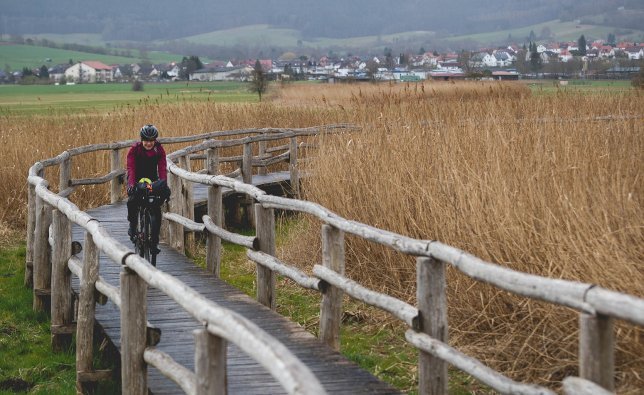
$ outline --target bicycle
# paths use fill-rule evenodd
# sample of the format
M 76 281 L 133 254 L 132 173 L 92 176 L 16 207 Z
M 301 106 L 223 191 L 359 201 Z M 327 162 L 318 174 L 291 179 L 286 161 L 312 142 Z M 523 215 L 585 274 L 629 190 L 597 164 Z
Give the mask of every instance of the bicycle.
M 133 242 L 135 247 L 135 252 L 156 267 L 156 257 L 159 251 L 152 241 L 152 221 L 153 211 L 160 206 L 161 197 L 153 193 L 152 185 L 149 179 L 141 179 L 136 187 L 137 198 L 141 199 L 138 209 L 138 222 L 136 231 Z

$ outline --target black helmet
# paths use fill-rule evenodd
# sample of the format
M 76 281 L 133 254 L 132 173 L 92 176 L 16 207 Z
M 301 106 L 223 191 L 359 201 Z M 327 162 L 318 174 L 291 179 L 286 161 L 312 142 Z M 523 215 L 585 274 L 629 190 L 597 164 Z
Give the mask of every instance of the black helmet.
M 148 140 L 155 140 L 158 136 L 158 132 L 157 128 L 153 125 L 152 124 L 148 124 L 143 126 L 140 130 L 140 135 L 141 139 Z

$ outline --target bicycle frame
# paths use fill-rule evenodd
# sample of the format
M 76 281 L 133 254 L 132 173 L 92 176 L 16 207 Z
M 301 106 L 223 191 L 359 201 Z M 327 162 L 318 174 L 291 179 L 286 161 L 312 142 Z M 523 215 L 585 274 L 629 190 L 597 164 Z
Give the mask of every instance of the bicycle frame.
M 136 253 L 148 261 L 154 266 L 156 266 L 156 256 L 157 254 L 152 251 L 152 226 L 151 219 L 154 206 L 160 198 L 159 196 L 151 194 L 147 188 L 145 189 L 140 189 L 142 192 L 138 198 L 141 199 L 138 208 L 138 221 L 137 230 L 134 243 Z

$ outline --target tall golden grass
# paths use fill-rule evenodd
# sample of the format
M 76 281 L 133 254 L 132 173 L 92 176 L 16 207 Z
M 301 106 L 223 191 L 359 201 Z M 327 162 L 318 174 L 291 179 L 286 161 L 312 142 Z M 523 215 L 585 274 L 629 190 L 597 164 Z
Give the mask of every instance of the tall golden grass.
M 459 247 L 484 259 L 524 272 L 593 283 L 644 297 L 644 240 L 642 233 L 642 178 L 644 143 L 643 117 L 644 99 L 640 92 L 578 95 L 568 93 L 534 96 L 521 84 L 479 83 L 429 83 L 414 85 L 341 85 L 288 86 L 274 93 L 272 103 L 230 105 L 206 103 L 155 105 L 117 110 L 107 114 L 43 115 L 29 118 L 13 116 L 0 117 L 0 227 L 24 228 L 26 207 L 26 174 L 30 164 L 74 146 L 135 138 L 141 124 L 154 122 L 165 136 L 252 127 L 301 127 L 350 121 L 362 127 L 362 131 L 319 139 L 319 151 L 307 165 L 313 175 L 304 181 L 305 198 L 318 202 L 342 216 L 417 238 L 434 239 Z M 569 309 L 528 301 L 471 280 L 452 270 L 448 271 L 450 343 L 515 378 L 556 385 L 564 376 L 576 373 L 577 314 Z M 365 285 L 413 302 L 415 291 L 415 267 L 412 259 L 351 237 L 347 238 L 348 276 Z M 644 387 L 644 331 L 619 323 L 617 330 L 617 380 L 623 392 Z M 292 240 L 282 253 L 308 270 L 312 265 L 312 249 L 319 251 L 319 228 L 312 222 Z M 101 153 L 73 159 L 73 178 L 106 174 L 110 158 Z M 101 186 L 81 188 L 71 199 L 83 208 L 107 201 L 107 187 Z M 55 169 L 46 175 L 55 181 Z
M 294 89 L 281 92 L 285 102 L 346 109 L 363 128 L 363 132 L 323 139 L 319 153 L 311 163 L 313 177 L 304 180 L 307 197 L 343 216 L 419 239 L 437 239 L 509 268 L 550 277 L 584 281 L 644 297 L 644 246 L 641 197 L 644 144 L 643 116 L 644 100 L 640 94 L 579 96 L 572 94 L 532 97 L 518 85 L 454 84 L 415 86 L 376 86 L 330 87 L 309 93 Z M 515 378 L 553 384 L 577 370 L 578 314 L 568 309 L 529 301 L 474 281 L 452 270 L 448 272 L 448 294 L 451 343 Z M 415 260 L 355 238 L 349 238 L 347 274 L 361 283 L 413 301 L 415 293 Z M 617 352 L 618 380 L 624 390 L 644 387 L 644 331 L 619 324 Z M 319 245 L 319 228 L 314 223 L 308 235 L 302 235 L 301 245 Z M 310 264 L 310 257 L 300 250 L 301 260 Z

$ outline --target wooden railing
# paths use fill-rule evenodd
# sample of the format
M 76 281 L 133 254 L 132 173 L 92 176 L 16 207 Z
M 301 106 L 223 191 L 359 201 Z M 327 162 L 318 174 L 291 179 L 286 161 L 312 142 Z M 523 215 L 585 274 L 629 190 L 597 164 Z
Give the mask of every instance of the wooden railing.
M 85 384 L 111 377 L 111 371 L 94 370 L 92 345 L 95 316 L 95 303 L 110 300 L 121 310 L 121 373 L 123 394 L 147 394 L 147 365 L 152 365 L 178 384 L 185 392 L 190 394 L 225 393 L 226 356 L 227 342 L 231 342 L 257 361 L 290 393 L 305 394 L 324 394 L 324 389 L 311 371 L 283 345 L 249 320 L 207 299 L 177 279 L 158 270 L 108 234 L 100 222 L 78 208 L 68 198 L 78 186 L 110 182 L 110 199 L 113 204 L 121 199 L 124 173 L 120 151 L 132 145 L 133 141 L 99 144 L 70 149 L 53 158 L 37 162 L 29 171 L 26 273 L 25 281 L 28 286 L 33 286 L 35 310 L 44 310 L 50 301 L 52 344 L 54 350 L 61 350 L 70 342 L 72 333 L 76 333 L 77 387 L 82 392 Z M 240 161 L 240 173 L 247 182 L 254 166 L 264 170 L 268 165 L 284 161 L 290 164 L 291 185 L 298 185 L 297 158 L 298 138 L 319 134 L 352 129 L 345 124 L 302 129 L 253 129 L 206 133 L 193 136 L 159 139 L 166 145 L 216 138 L 220 147 L 244 146 L 243 156 L 221 161 Z M 159 289 L 205 326 L 195 333 L 195 372 L 191 371 L 173 361 L 169 356 L 153 347 L 158 343 L 160 333 L 146 321 L 146 302 L 147 286 Z M 111 169 L 106 175 L 94 178 L 71 179 L 72 157 L 102 150 L 111 150 Z M 113 262 L 122 266 L 119 288 L 109 284 L 99 274 L 99 253 L 103 253 Z M 174 184 L 174 198 L 170 207 L 184 214 L 192 212 L 191 193 L 181 185 Z M 59 165 L 58 193 L 50 192 L 48 181 L 43 178 L 45 167 Z M 81 251 L 80 243 L 72 241 L 71 231 L 73 222 L 85 230 L 83 260 L 74 256 Z M 80 279 L 77 319 L 75 325 L 71 283 L 72 272 Z M 186 169 L 190 169 L 190 156 L 184 155 L 179 161 Z M 267 149 L 267 143 L 281 141 L 289 144 Z M 250 146 L 253 142 L 259 145 L 258 155 L 254 156 Z M 215 166 L 219 161 L 208 158 L 209 167 Z M 173 245 L 183 247 L 183 242 L 175 241 Z M 230 139 L 236 136 L 247 136 L 239 139 Z
M 454 247 L 432 240 L 418 240 L 344 218 L 315 203 L 286 197 L 272 196 L 249 184 L 253 166 L 264 165 L 272 160 L 267 154 L 288 149 L 293 192 L 297 195 L 297 137 L 318 132 L 307 129 L 266 133 L 234 140 L 214 139 L 223 135 L 201 135 L 202 143 L 184 148 L 168 155 L 169 182 L 173 193 L 169 213 L 164 214 L 169 244 L 180 251 L 184 250 L 184 233 L 203 232 L 206 237 L 206 260 L 208 270 L 219 276 L 222 239 L 247 247 L 247 257 L 257 266 L 257 301 L 271 308 L 275 307 L 275 273 L 286 276 L 301 286 L 321 292 L 320 339 L 336 350 L 339 346 L 343 294 L 386 311 L 408 326 L 404 337 L 419 350 L 419 394 L 445 394 L 447 390 L 447 365 L 451 364 L 501 393 L 536 394 L 554 394 L 549 388 L 516 382 L 450 346 L 447 337 L 448 333 L 445 267 L 450 265 L 472 278 L 521 296 L 575 309 L 580 313 L 579 358 L 579 377 L 569 377 L 563 380 L 564 392 L 570 394 L 612 393 L 614 389 L 614 318 L 644 327 L 644 299 L 608 290 L 591 284 L 542 277 L 512 270 L 483 260 Z M 145 312 L 132 304 L 132 298 L 141 300 L 146 283 L 167 293 L 193 315 L 209 325 L 198 335 L 217 345 L 206 349 L 221 350 L 221 337 L 234 342 L 240 326 L 245 335 L 258 336 L 252 343 L 257 349 L 243 349 L 261 362 L 271 341 L 263 332 L 232 312 L 227 311 L 190 292 L 177 293 L 180 282 L 150 266 L 107 235 L 97 222 L 81 212 L 67 200 L 48 191 L 46 181 L 39 176 L 44 164 L 61 164 L 61 185 L 71 185 L 63 177 L 63 165 L 72 150 L 50 160 L 38 163 L 30 169 L 30 217 L 27 261 L 33 256 L 34 268 L 45 265 L 49 204 L 62 213 L 55 216 L 53 232 L 57 235 L 68 234 L 66 221 L 77 223 L 87 230 L 84 262 L 81 270 L 76 259 L 69 259 L 71 243 L 65 239 L 54 244 L 52 277 L 64 278 L 67 265 L 82 274 L 81 304 L 94 305 L 90 296 L 83 297 L 83 288 L 96 289 L 116 301 L 119 290 L 109 288 L 97 276 L 95 250 L 99 248 L 125 267 L 121 277 L 120 300 L 122 322 L 140 322 L 136 328 L 124 326 L 122 344 L 136 344 L 123 354 L 122 369 L 136 372 L 123 378 L 125 388 L 144 388 L 138 382 L 145 374 L 145 366 L 137 366 L 135 356 L 143 354 L 147 363 L 152 364 L 181 385 L 188 392 L 193 391 L 194 377 L 203 374 L 198 362 L 195 374 L 190 372 L 156 350 L 145 347 Z M 344 276 L 344 236 L 346 232 L 417 258 L 417 306 L 366 288 Z M 275 257 L 275 208 L 314 216 L 322 222 L 322 264 L 313 266 L 312 277 Z M 254 237 L 238 235 L 224 229 L 222 223 L 222 188 L 242 194 L 254 202 L 253 222 L 257 230 Z M 297 391 L 308 380 L 313 380 L 304 392 L 323 391 L 305 366 L 283 378 L 275 369 L 268 369 L 288 390 Z M 208 186 L 207 214 L 199 224 L 193 219 L 192 183 Z M 219 164 L 226 161 L 240 161 L 241 181 L 217 174 Z M 54 318 L 54 300 L 63 297 L 53 291 L 61 281 L 52 281 L 52 333 L 66 326 L 68 316 Z M 220 158 L 221 149 L 235 145 L 243 145 L 242 155 L 231 158 Z M 34 270 L 34 292 L 37 297 L 48 283 Z M 289 145 L 266 149 L 266 142 L 288 137 Z M 206 159 L 204 170 L 192 172 L 191 159 Z M 279 349 L 270 358 L 292 358 L 287 350 Z M 119 172 L 114 160 L 110 174 L 116 178 Z M 119 149 L 129 144 L 107 145 L 103 149 Z M 214 352 L 207 357 L 219 361 L 222 353 Z M 254 143 L 258 145 L 258 156 L 252 155 Z M 81 331 L 81 311 L 80 307 L 77 332 Z M 219 369 L 208 377 L 222 377 Z M 69 306 L 66 301 L 55 302 L 57 306 Z M 192 141 L 187 137 L 173 143 Z M 232 131 L 226 137 L 240 132 Z

